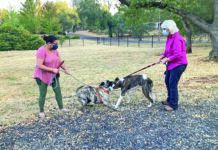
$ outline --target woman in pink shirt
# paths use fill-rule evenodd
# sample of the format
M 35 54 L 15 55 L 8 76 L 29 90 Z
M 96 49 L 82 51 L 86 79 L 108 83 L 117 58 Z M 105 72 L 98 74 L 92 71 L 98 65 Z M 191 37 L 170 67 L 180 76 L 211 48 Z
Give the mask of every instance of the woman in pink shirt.
M 55 94 L 55 96 L 59 109 L 63 111 L 66 111 L 66 109 L 63 109 L 63 105 L 62 98 L 61 90 L 59 82 L 59 76 L 60 76 L 58 67 L 60 66 L 61 60 L 59 53 L 57 49 L 58 48 L 57 39 L 55 36 L 49 35 L 51 36 L 45 36 L 44 39 L 46 43 L 46 44 L 40 47 L 36 52 L 36 64 L 34 72 L 34 77 L 39 88 L 39 105 L 40 111 L 39 115 L 40 119 L 45 117 L 44 108 L 45 101 L 47 90 L 48 85 L 51 85 Z M 61 64 L 61 67 L 67 75 L 69 73 L 65 66 Z
M 159 57 L 159 62 L 161 62 L 166 65 L 165 78 L 165 82 L 167 89 L 168 94 L 167 96 L 167 100 L 162 102 L 163 105 L 165 105 L 165 110 L 168 111 L 172 111 L 177 109 L 178 107 L 178 83 L 182 74 L 185 70 L 187 66 L 188 63 L 186 53 L 186 43 L 182 36 L 180 35 L 179 30 L 176 24 L 173 20 L 166 20 L 161 24 L 162 34 L 165 36 L 167 36 L 166 45 L 165 44 L 165 49 L 160 58 Z

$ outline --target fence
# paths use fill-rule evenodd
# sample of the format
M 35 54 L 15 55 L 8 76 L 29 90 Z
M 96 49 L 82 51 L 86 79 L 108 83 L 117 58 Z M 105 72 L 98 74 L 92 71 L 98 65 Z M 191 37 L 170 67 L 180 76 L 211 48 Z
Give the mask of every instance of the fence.
M 64 47 L 79 46 L 83 46 L 92 44 L 99 45 L 115 46 L 136 47 L 148 47 L 148 46 L 152 48 L 161 47 L 163 47 L 165 43 L 166 39 L 166 37 L 160 36 L 144 36 L 144 37 L 140 39 L 127 36 L 125 37 L 118 37 L 114 38 L 102 37 L 84 36 L 80 36 L 80 40 L 70 39 L 65 40 L 65 41 L 62 46 Z M 192 39 L 192 43 L 195 44 L 210 44 L 210 39 L 209 37 L 204 35 L 205 36 L 193 36 Z

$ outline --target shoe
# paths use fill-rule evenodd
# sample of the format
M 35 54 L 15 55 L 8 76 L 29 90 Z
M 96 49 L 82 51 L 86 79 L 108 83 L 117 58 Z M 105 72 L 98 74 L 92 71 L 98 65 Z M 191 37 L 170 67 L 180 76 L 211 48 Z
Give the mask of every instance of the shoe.
M 174 109 L 171 107 L 167 105 L 166 105 L 164 109 L 169 112 L 172 112 Z
M 65 108 L 61 108 L 63 109 L 60 109 L 60 111 L 65 113 L 69 112 L 69 110 Z
M 39 118 L 42 119 L 46 118 L 45 117 L 45 113 L 44 112 L 40 112 L 39 114 Z
M 166 101 L 162 101 L 161 102 L 163 105 L 167 105 L 170 104 Z

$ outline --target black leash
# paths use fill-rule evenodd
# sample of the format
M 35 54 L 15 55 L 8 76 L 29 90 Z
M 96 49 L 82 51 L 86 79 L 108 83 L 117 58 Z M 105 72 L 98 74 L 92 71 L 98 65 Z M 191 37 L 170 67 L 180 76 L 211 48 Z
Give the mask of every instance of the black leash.
M 151 64 L 144 67 L 126 76 L 126 77 L 129 76 L 130 76 L 136 73 L 151 67 L 157 64 L 159 64 L 159 62 L 158 62 Z

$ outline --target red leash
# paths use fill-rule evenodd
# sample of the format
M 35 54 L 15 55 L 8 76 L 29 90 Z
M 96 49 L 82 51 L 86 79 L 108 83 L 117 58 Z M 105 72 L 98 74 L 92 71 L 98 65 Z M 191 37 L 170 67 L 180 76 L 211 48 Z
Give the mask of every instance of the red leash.
M 57 69 L 59 69 L 64 63 L 64 61 L 63 61 L 58 65 Z
M 50 84 L 52 84 L 53 80 L 56 76 L 56 75 L 57 74 L 53 73 Z M 63 61 L 58 65 L 57 69 L 59 69 L 64 63 L 64 61 Z
M 144 67 L 126 76 L 130 76 L 136 73 L 151 67 L 157 64 L 160 64 L 156 62 L 156 63 L 151 64 Z

